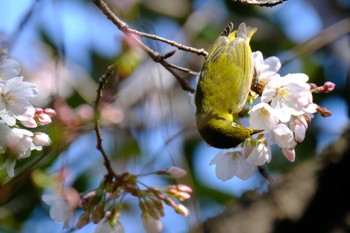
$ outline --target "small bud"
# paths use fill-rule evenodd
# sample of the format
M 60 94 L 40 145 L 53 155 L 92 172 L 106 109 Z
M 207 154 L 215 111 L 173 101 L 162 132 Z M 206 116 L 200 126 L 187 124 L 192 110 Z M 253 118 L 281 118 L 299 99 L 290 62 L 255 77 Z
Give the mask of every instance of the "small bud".
M 290 162 L 294 162 L 295 158 L 295 151 L 294 149 L 282 148 L 282 152 L 285 156 Z
M 51 143 L 51 141 L 48 135 L 44 133 L 40 132 L 35 132 L 33 139 L 33 141 L 34 145 L 39 146 L 49 146 Z
M 172 197 L 174 197 L 181 201 L 183 201 L 189 199 L 190 199 L 191 195 L 189 194 L 192 193 L 192 189 L 189 186 L 180 184 L 178 185 L 170 185 L 167 190 L 168 195 Z
M 43 114 L 44 112 L 44 110 L 40 108 L 35 108 L 35 114 Z
M 37 125 L 36 121 L 32 118 L 28 118 L 28 119 L 22 121 L 21 119 L 21 124 L 28 128 L 36 128 L 37 126 Z
M 101 221 L 105 214 L 104 207 L 105 207 L 104 203 L 99 203 L 93 211 L 91 217 L 93 223 L 96 224 Z
M 305 139 L 306 129 L 302 124 L 296 124 L 295 129 L 295 139 L 297 142 L 301 142 Z
M 332 115 L 332 112 L 327 109 L 328 108 L 321 107 L 317 107 L 317 110 L 321 116 L 326 117 L 328 117 Z
M 324 92 L 327 93 L 328 93 L 334 90 L 335 88 L 335 84 L 329 81 L 327 81 L 326 83 L 325 81 L 323 88 L 324 86 Z
M 326 82 L 325 82 L 323 86 L 319 86 L 319 87 L 315 84 L 310 84 L 310 90 L 315 93 L 323 93 L 321 92 L 327 93 L 332 92 L 335 88 L 336 85 L 333 83 L 329 81 L 328 81 Z
M 76 225 L 77 228 L 79 229 L 86 225 L 90 222 L 90 214 L 87 212 L 85 212 L 81 215 L 80 216 Z
M 56 111 L 53 109 L 49 108 L 45 108 L 44 111 L 44 113 L 50 116 L 51 117 L 57 116 L 56 115 Z
M 170 178 L 174 178 L 175 179 L 180 178 L 188 174 L 187 173 L 185 170 L 178 167 L 173 166 L 171 167 L 170 167 L 166 170 L 167 174 Z
M 49 115 L 48 115 L 44 113 L 42 114 L 37 115 L 37 120 L 40 126 L 41 124 L 42 126 L 45 125 L 50 124 L 52 121 Z
M 312 91 L 317 88 L 317 85 L 314 83 L 309 83 L 310 87 L 311 92 Z
M 188 217 L 189 216 L 189 212 L 188 208 L 181 204 L 179 204 L 175 209 L 176 213 L 183 215 L 184 217 Z

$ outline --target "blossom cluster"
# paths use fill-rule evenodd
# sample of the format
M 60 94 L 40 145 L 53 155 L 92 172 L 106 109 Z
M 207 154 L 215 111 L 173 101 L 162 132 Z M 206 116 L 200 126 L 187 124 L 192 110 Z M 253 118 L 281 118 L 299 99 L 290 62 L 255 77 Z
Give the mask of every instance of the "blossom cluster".
M 30 156 L 32 150 L 42 150 L 42 147 L 50 145 L 51 141 L 48 135 L 42 132 L 33 132 L 29 130 L 41 125 L 46 125 L 51 123 L 51 117 L 55 116 L 55 111 L 51 109 L 45 109 L 35 108 L 30 101 L 38 92 L 38 91 L 35 85 L 31 83 L 23 81 L 23 78 L 20 74 L 20 64 L 15 60 L 7 58 L 7 51 L 0 48 L 0 169 L 6 169 L 7 174 L 11 177 L 14 176 L 14 169 L 16 161 Z
M 165 215 L 164 210 L 165 205 L 170 206 L 177 213 L 186 217 L 189 215 L 189 209 L 182 204 L 178 203 L 187 200 L 191 197 L 192 190 L 189 186 L 181 184 L 175 184 L 160 188 L 149 187 L 139 181 L 138 176 L 128 173 L 123 173 L 114 177 L 107 175 L 102 181 L 98 188 L 79 195 L 73 188 L 60 188 L 59 193 L 49 194 L 43 194 L 42 199 L 46 204 L 50 205 L 50 215 L 56 222 L 64 222 L 64 228 L 68 228 L 76 210 L 80 207 L 83 212 L 80 216 L 76 224 L 79 229 L 92 222 L 97 225 L 93 233 L 123 233 L 124 229 L 122 224 L 119 219 L 125 196 L 128 194 L 138 198 L 138 204 L 142 213 L 141 217 L 144 229 L 148 233 L 159 233 L 164 229 L 160 218 Z M 170 169 L 153 172 L 146 175 L 163 175 L 169 178 L 179 178 L 186 175 L 186 171 L 177 167 L 170 167 Z M 141 185 L 147 188 L 140 188 Z
M 281 61 L 276 57 L 270 57 L 264 60 L 261 51 L 253 52 L 255 71 L 255 84 L 248 101 L 253 106 L 248 113 L 249 115 L 249 127 L 253 129 L 263 130 L 256 137 L 252 137 L 247 139 L 237 147 L 227 150 L 223 150 L 214 157 L 210 164 L 216 166 L 216 173 L 218 178 L 224 181 L 236 176 L 242 179 L 248 179 L 258 167 L 270 162 L 272 158 L 270 145 L 277 145 L 281 150 L 285 157 L 292 163 L 295 159 L 295 146 L 304 140 L 308 124 L 312 120 L 314 113 L 318 112 L 323 116 L 329 116 L 331 113 L 326 109 L 320 107 L 314 103 L 312 93 L 327 92 L 331 91 L 336 87 L 332 82 L 326 82 L 323 86 L 318 87 L 314 84 L 307 83 L 309 78 L 306 74 L 300 73 L 294 73 L 281 76 L 278 72 L 281 67 Z

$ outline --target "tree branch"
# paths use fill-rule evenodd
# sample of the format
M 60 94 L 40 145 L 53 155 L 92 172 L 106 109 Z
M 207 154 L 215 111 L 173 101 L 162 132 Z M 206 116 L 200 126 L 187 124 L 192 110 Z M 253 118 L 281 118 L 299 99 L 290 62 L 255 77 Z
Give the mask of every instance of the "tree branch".
M 92 0 L 93 3 L 105 14 L 107 18 L 117 26 L 119 30 L 123 32 L 125 35 L 129 36 L 138 43 L 138 44 L 155 62 L 159 63 L 172 74 L 180 83 L 183 89 L 192 93 L 195 91 L 184 78 L 177 74 L 173 69 L 175 69 L 191 74 L 198 74 L 186 68 L 181 67 L 168 63 L 165 59 L 173 55 L 175 52 L 171 52 L 165 55 L 161 55 L 157 52 L 153 50 L 145 44 L 138 38 L 134 35 L 145 37 L 163 42 L 178 48 L 178 49 L 193 53 L 204 56 L 207 56 L 208 52 L 203 49 L 198 49 L 180 44 L 176 42 L 154 35 L 138 31 L 134 29 L 129 28 L 129 26 L 115 15 L 114 13 L 103 0 Z
M 94 123 L 94 129 L 96 134 L 97 140 L 96 148 L 100 151 L 102 155 L 104 160 L 104 164 L 108 172 L 108 175 L 112 177 L 118 177 L 118 176 L 114 171 L 112 167 L 109 159 L 104 149 L 102 144 L 102 140 L 103 140 L 99 124 L 99 106 L 102 96 L 102 92 L 103 88 L 107 81 L 108 77 L 109 77 L 114 74 L 114 65 L 110 65 L 107 69 L 105 73 L 99 78 L 99 83 L 98 88 L 96 92 L 97 92 L 94 109 L 95 116 Z

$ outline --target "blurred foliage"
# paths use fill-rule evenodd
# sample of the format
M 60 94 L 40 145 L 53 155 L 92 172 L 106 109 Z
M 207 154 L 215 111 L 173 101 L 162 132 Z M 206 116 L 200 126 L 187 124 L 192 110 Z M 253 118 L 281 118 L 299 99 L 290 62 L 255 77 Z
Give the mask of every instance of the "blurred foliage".
M 18 163 L 16 171 L 19 175 L 12 180 L 2 179 L 0 186 L 0 232 L 35 232 L 44 232 L 34 228 L 30 231 L 25 229 L 19 230 L 30 219 L 48 218 L 48 212 L 41 207 L 40 198 L 43 191 L 48 192 L 33 181 L 32 173 L 49 172 L 48 178 L 58 173 L 62 167 L 70 171 L 64 185 L 72 185 L 79 191 L 95 188 L 105 172 L 101 156 L 95 149 L 96 142 L 93 131 L 93 121 L 92 108 L 80 107 L 88 104 L 92 106 L 97 92 L 83 92 L 97 86 L 99 77 L 104 73 L 109 65 L 116 64 L 116 74 L 108 80 L 104 90 L 101 106 L 101 122 L 104 133 L 104 145 L 112 159 L 117 172 L 128 171 L 138 173 L 143 173 L 166 168 L 172 164 L 189 169 L 189 177 L 180 181 L 194 187 L 195 193 L 194 200 L 199 200 L 199 209 L 203 209 L 208 204 L 224 205 L 236 199 L 229 190 L 234 187 L 228 185 L 227 190 L 222 191 L 205 183 L 198 177 L 212 177 L 214 172 L 208 168 L 206 173 L 198 174 L 194 158 L 202 155 L 196 154 L 197 148 L 202 142 L 195 128 L 194 117 L 194 107 L 191 101 L 191 96 L 180 88 L 174 77 L 153 61 L 115 28 L 109 31 L 110 23 L 91 2 L 86 0 L 69 2 L 82 9 L 74 13 L 63 6 L 70 1 L 33 1 L 37 6 L 19 34 L 19 39 L 11 47 L 18 52 L 14 58 L 26 64 L 22 43 L 36 44 L 31 50 L 43 55 L 32 54 L 35 66 L 22 68 L 25 78 L 29 80 L 34 79 L 37 71 L 42 69 L 44 62 L 51 62 L 57 66 L 57 61 L 63 61 L 70 73 L 70 77 L 62 78 L 65 74 L 53 69 L 55 80 L 40 80 L 40 82 L 50 82 L 54 86 L 59 82 L 63 82 L 63 89 L 56 88 L 45 97 L 50 105 L 59 112 L 54 122 L 47 130 L 53 141 L 52 147 Z M 300 43 L 290 38 L 286 32 L 291 22 L 286 21 L 278 12 L 285 11 L 295 2 L 308 5 L 316 15 L 322 26 L 321 30 L 349 16 L 349 5 L 344 1 L 327 0 L 323 1 L 311 0 L 288 1 L 276 7 L 268 8 L 242 5 L 231 0 L 220 1 L 210 0 L 121 0 L 106 1 L 113 11 L 133 28 L 150 33 L 154 33 L 183 44 L 208 50 L 215 39 L 229 21 L 233 21 L 235 25 L 244 22 L 259 29 L 251 42 L 252 49 L 262 51 L 265 57 L 276 55 L 287 61 L 293 54 L 292 49 Z M 340 84 L 334 93 L 315 95 L 315 103 L 320 103 L 329 96 L 339 96 L 345 100 L 349 106 L 349 43 L 342 40 L 350 37 L 339 32 L 339 38 L 314 52 L 297 58 L 283 67 L 286 72 L 303 72 L 309 75 L 311 82 L 321 85 L 327 80 Z M 74 21 L 75 14 L 85 15 L 86 22 L 78 27 L 90 28 L 95 37 L 87 38 L 80 37 L 81 41 L 89 41 L 89 47 L 79 43 L 71 45 L 69 41 L 59 40 L 45 28 L 53 26 L 40 19 L 41 12 L 49 9 L 53 6 L 56 12 L 66 11 L 70 13 L 69 20 Z M 320 127 L 311 123 L 305 141 L 296 147 L 297 161 L 291 165 L 280 152 L 276 151 L 268 168 L 271 173 L 278 174 L 314 155 L 319 142 L 318 137 Z M 169 60 L 173 63 L 199 72 L 205 58 L 182 51 L 178 51 Z M 174 48 L 157 41 L 146 40 L 150 46 L 161 53 L 170 51 Z M 331 67 L 324 65 L 331 57 L 333 63 L 344 63 L 341 72 L 334 76 L 329 76 Z M 60 30 L 67 34 L 79 34 L 80 28 L 67 28 L 57 14 L 55 19 Z M 96 46 L 96 37 L 115 44 L 114 49 L 103 45 Z M 6 41 L 11 41 L 11 33 L 17 30 L 14 24 L 11 31 L 2 33 Z M 206 216 L 193 210 L 200 217 L 191 217 L 191 226 Z M 194 77 L 181 72 L 182 77 L 189 79 L 194 87 Z M 32 42 L 25 34 L 30 29 L 34 35 Z M 61 93 L 65 88 L 74 90 L 68 94 Z M 296 14 L 293 19 L 303 28 Z M 74 53 L 69 50 L 72 46 L 80 53 Z M 170 182 L 156 180 L 155 183 Z M 77 72 L 76 67 L 84 72 Z M 3 28 L 0 22 L 0 33 Z

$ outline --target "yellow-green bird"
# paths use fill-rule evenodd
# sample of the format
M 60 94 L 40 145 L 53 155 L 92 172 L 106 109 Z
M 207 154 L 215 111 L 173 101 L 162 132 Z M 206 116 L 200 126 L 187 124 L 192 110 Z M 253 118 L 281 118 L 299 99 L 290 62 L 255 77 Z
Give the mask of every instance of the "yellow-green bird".
M 240 24 L 237 30 L 233 31 L 233 24 L 230 22 L 215 42 L 203 66 L 198 83 L 195 96 L 196 112 L 196 122 L 198 130 L 203 139 L 210 145 L 217 148 L 230 148 L 235 147 L 253 134 L 262 131 L 246 128 L 238 123 L 238 116 L 246 102 L 251 86 L 254 73 L 254 64 L 252 52 L 249 43 L 251 38 L 257 29 L 248 27 L 244 23 Z

